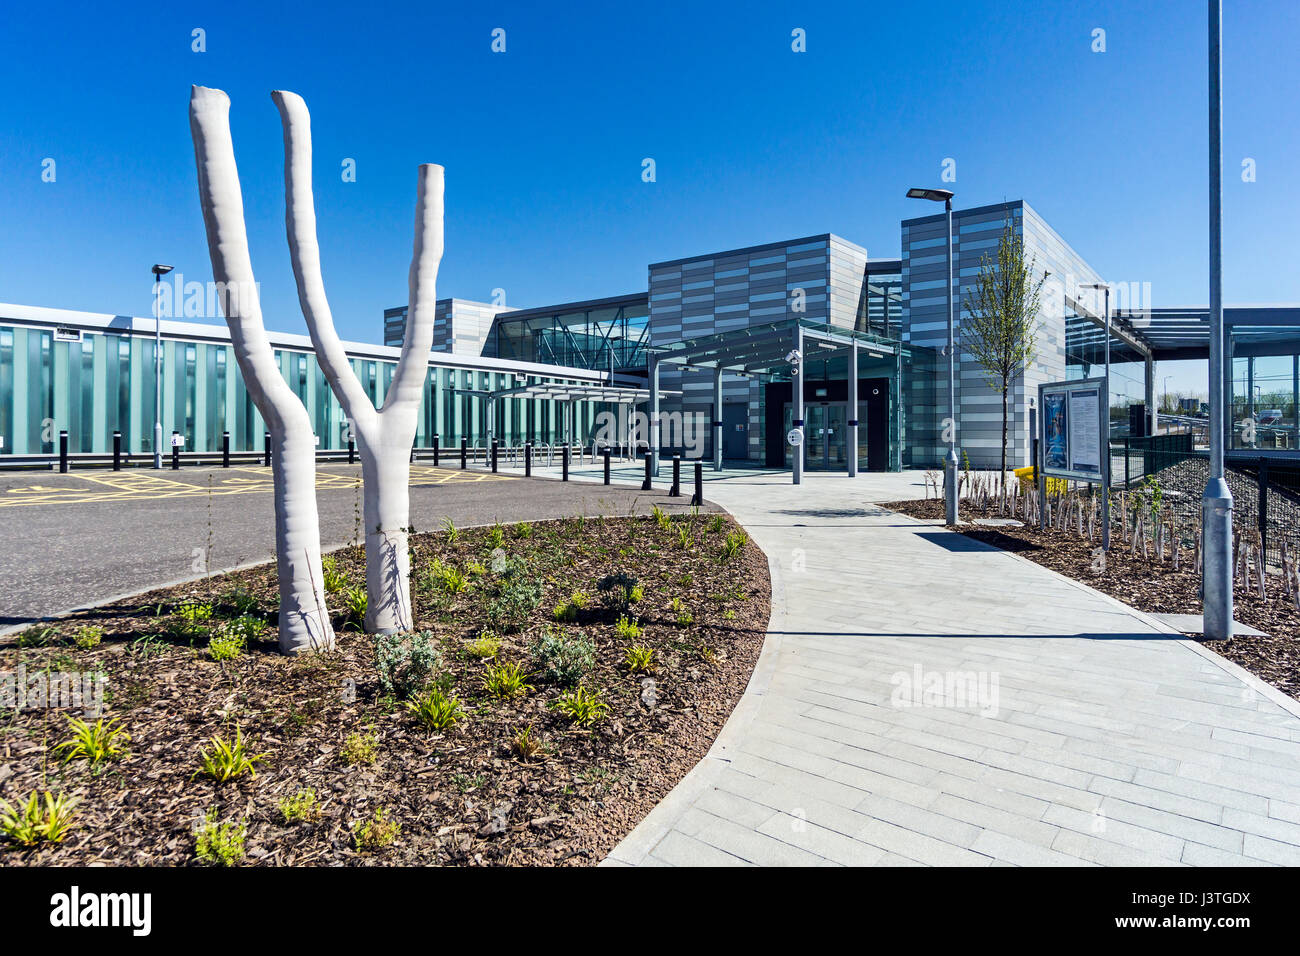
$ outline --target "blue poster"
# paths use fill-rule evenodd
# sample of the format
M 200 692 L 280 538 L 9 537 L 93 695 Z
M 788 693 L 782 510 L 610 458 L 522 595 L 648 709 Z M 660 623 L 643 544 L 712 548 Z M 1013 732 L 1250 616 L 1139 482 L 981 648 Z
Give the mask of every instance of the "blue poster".
M 1044 463 L 1046 469 L 1066 470 L 1068 466 L 1067 447 L 1066 397 L 1064 392 L 1044 395 L 1045 435 Z

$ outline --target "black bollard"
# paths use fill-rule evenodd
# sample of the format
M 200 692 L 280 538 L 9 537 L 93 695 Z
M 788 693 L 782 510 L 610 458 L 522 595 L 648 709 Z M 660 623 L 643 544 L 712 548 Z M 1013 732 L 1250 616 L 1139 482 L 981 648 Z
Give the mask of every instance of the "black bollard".
M 435 467 L 440 467 L 440 436 L 437 434 L 433 434 L 433 462 Z
M 562 481 L 569 481 L 569 475 L 570 447 L 566 444 L 563 449 L 562 458 Z
M 646 491 L 651 490 L 652 484 L 652 465 L 650 453 L 648 449 L 644 454 L 644 475 L 641 490 Z
M 228 431 L 223 431 L 222 436 L 222 468 L 230 468 L 230 436 Z
M 498 472 L 498 450 L 499 446 L 498 439 L 494 438 L 493 437 L 491 445 L 491 470 L 494 474 Z
M 68 431 L 62 429 L 59 433 L 59 469 L 60 473 L 67 473 L 69 469 L 68 457 L 69 449 Z
M 116 430 L 113 434 L 113 453 L 114 457 L 113 466 L 114 471 L 121 471 L 121 432 Z
M 467 438 L 462 437 L 460 444 L 460 466 L 463 471 L 467 468 Z
M 270 468 L 272 454 L 271 437 L 269 432 L 264 432 L 264 446 L 263 465 Z
M 525 460 L 524 465 L 526 478 L 531 476 L 532 460 L 532 442 L 530 441 L 525 444 Z
M 680 456 L 675 454 L 672 457 L 672 482 L 669 494 L 673 497 L 680 497 Z
M 611 485 L 611 452 L 609 448 L 603 449 L 604 465 L 604 479 L 603 483 L 606 485 Z
M 694 493 L 690 503 L 693 506 L 702 507 L 703 503 L 702 488 L 702 460 L 697 459 L 694 463 Z
M 172 458 L 172 470 L 179 470 L 179 456 L 180 448 L 174 439 L 180 434 L 175 430 L 173 431 Z

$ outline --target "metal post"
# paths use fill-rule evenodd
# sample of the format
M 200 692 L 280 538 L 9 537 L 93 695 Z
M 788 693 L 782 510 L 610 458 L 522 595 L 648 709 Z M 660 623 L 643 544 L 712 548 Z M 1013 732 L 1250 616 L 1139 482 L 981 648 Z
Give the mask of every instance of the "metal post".
M 121 441 L 122 437 L 120 431 L 114 431 L 113 436 L 113 471 L 121 471 Z
M 162 412 L 161 405 L 162 387 L 161 383 L 163 362 L 162 355 L 161 324 L 161 276 L 155 276 L 155 412 L 154 435 L 154 466 L 156 470 L 162 470 Z
M 1156 401 L 1155 386 L 1154 359 L 1149 354 L 1145 360 L 1145 375 L 1144 388 L 1147 413 L 1149 421 L 1148 434 L 1153 436 L 1157 433 L 1159 409 Z M 1109 407 L 1107 413 L 1107 423 L 1109 426 Z
M 949 407 L 951 418 L 948 426 L 950 438 L 948 455 L 945 461 L 945 521 L 949 527 L 958 523 L 958 460 L 956 450 L 957 411 L 956 402 L 954 309 L 954 299 L 952 287 L 953 272 L 952 225 L 952 209 L 951 198 L 946 198 L 945 203 L 947 230 L 947 344 L 949 371 Z
M 62 429 L 59 433 L 59 473 L 67 473 L 69 469 L 68 461 L 69 445 L 68 432 Z
M 433 461 L 434 467 L 440 467 L 440 435 L 435 433 L 432 437 Z
M 672 481 L 669 494 L 672 497 L 680 497 L 680 469 L 681 459 L 679 454 L 672 455 Z
M 350 435 L 347 442 L 348 454 L 348 464 L 355 464 L 355 439 Z
M 269 432 L 264 432 L 264 450 L 263 463 L 265 467 L 271 466 L 272 450 L 271 436 Z
M 650 392 L 649 449 L 650 474 L 657 477 L 659 469 L 660 440 L 659 415 L 660 408 L 659 393 L 659 384 L 660 380 L 658 359 L 650 354 L 647 359 L 649 366 L 648 375 Z
M 1110 388 L 1111 360 L 1110 348 L 1111 340 L 1111 312 L 1109 304 L 1109 284 L 1104 289 L 1105 327 L 1106 325 L 1104 393 L 1100 441 L 1104 456 L 1102 479 L 1102 546 L 1104 551 L 1110 551 L 1110 495 L 1111 473 L 1110 438 L 1111 397 Z M 1148 373 L 1148 387 L 1153 386 L 1153 376 L 1149 368 Z M 1156 421 L 1153 415 L 1152 422 Z
M 855 478 L 858 474 L 859 462 L 859 431 L 858 412 L 859 405 L 858 386 L 858 346 L 855 340 L 850 348 L 848 375 L 848 475 Z
M 461 470 L 465 470 L 467 467 L 467 437 L 462 437 L 460 441 L 460 466 Z
M 524 459 L 524 471 L 525 477 L 531 477 L 532 467 L 532 457 L 533 445 L 531 441 L 525 442 Z
M 803 330 L 801 326 L 796 329 L 795 338 L 795 347 L 797 354 L 797 360 L 792 367 L 791 382 L 793 410 L 792 427 L 800 432 L 802 437 L 806 437 L 804 433 L 804 347 Z M 793 484 L 797 485 L 802 483 L 804 460 L 804 444 L 801 439 L 792 449 Z
M 230 468 L 230 435 L 228 431 L 223 431 L 222 436 L 222 468 Z
M 604 469 L 603 478 L 603 482 L 606 486 L 611 484 L 611 450 L 607 447 L 603 449 L 603 463 Z
M 722 405 L 723 400 L 722 379 L 723 369 L 719 366 L 714 368 L 713 385 L 713 402 L 714 420 L 712 429 L 714 442 L 713 453 L 713 466 L 715 471 L 721 471 L 723 467 L 723 430 Z
M 498 447 L 499 449 L 498 439 L 494 437 L 491 443 L 491 470 L 494 474 L 498 472 Z
M 1292 414 L 1293 424 L 1296 429 L 1296 436 L 1297 440 L 1296 447 L 1300 447 L 1300 354 L 1293 356 Z
M 644 475 L 641 490 L 646 491 L 651 490 L 652 484 L 652 459 L 650 450 L 648 448 L 644 454 Z
M 1233 591 L 1231 553 L 1233 508 L 1232 494 L 1224 476 L 1225 415 L 1224 402 L 1224 320 L 1222 302 L 1222 135 L 1221 50 L 1222 0 L 1209 0 L 1209 236 L 1210 306 L 1209 355 L 1210 453 L 1210 476 L 1202 496 L 1203 548 L 1203 634 L 1206 639 L 1221 640 L 1231 637 L 1233 624 Z
M 1042 449 L 1042 435 L 1044 430 L 1043 417 L 1036 410 L 1031 413 L 1034 415 L 1032 449 L 1036 492 L 1038 497 L 1039 519 L 1039 531 L 1046 531 L 1046 482 L 1043 472 Z M 1040 397 L 1042 392 L 1040 388 Z
M 702 488 L 702 461 L 697 459 L 694 464 L 694 493 L 691 500 L 691 506 L 701 507 L 703 503 Z
M 179 445 L 175 443 L 174 439 L 180 434 L 175 429 L 172 434 L 173 436 L 173 443 L 171 449 L 172 454 L 171 466 L 172 470 L 179 470 L 179 454 L 180 450 Z
M 570 455 L 571 449 L 570 445 L 566 443 L 563 447 L 562 452 L 562 481 L 569 481 L 569 476 Z

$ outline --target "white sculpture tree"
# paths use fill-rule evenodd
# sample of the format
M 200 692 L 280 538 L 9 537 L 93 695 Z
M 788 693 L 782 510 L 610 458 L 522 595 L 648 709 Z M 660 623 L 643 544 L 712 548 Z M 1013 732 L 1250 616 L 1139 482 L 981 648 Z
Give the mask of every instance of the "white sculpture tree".
M 235 356 L 252 399 L 267 424 L 273 443 L 272 473 L 276 522 L 276 546 L 279 595 L 279 649 L 290 654 L 332 649 L 334 634 L 325 604 L 315 483 L 315 440 L 308 411 L 279 372 L 264 325 L 247 242 L 242 198 L 229 123 L 229 99 L 223 91 L 193 86 L 189 111 L 200 195 L 211 261 Z
M 430 164 L 419 165 L 413 254 L 409 275 L 408 313 L 401 355 L 381 411 L 376 409 L 353 371 L 335 329 L 322 278 L 312 188 L 310 115 L 301 96 L 278 90 L 272 96 L 281 114 L 285 145 L 286 227 L 301 308 L 320 364 L 356 435 L 363 473 L 367 596 L 366 630 L 374 634 L 411 630 L 408 540 L 409 512 L 409 466 L 433 339 L 436 279 L 443 250 L 444 167 Z

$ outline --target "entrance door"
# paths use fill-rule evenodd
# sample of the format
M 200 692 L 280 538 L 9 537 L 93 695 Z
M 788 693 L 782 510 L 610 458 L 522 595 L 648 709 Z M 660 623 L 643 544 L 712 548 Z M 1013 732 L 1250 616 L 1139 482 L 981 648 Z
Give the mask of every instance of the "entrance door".
M 748 407 L 746 403 L 724 403 L 722 416 L 723 450 L 723 459 L 736 460 L 744 460 L 749 457 L 748 424 Z
M 813 471 L 847 470 L 846 454 L 847 434 L 845 407 L 840 404 L 821 403 L 807 405 L 805 469 Z

